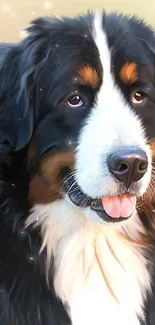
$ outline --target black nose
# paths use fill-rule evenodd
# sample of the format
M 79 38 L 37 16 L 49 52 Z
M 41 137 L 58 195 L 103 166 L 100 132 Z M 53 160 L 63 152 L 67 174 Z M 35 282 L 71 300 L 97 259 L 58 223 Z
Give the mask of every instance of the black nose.
M 146 154 L 141 150 L 120 150 L 115 153 L 111 154 L 108 158 L 108 167 L 110 172 L 121 182 L 125 183 L 126 187 L 129 188 L 132 183 L 137 181 L 141 179 L 147 170 L 148 162 Z

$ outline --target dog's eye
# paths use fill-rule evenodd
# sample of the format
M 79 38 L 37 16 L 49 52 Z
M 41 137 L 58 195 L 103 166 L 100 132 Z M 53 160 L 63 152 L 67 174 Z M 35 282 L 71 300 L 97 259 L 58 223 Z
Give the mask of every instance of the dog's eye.
M 83 100 L 81 96 L 74 94 L 76 95 L 71 95 L 73 96 L 69 97 L 67 101 L 68 105 L 74 108 L 79 107 L 83 105 Z
M 132 103 L 137 104 L 139 104 L 143 102 L 143 101 L 146 97 L 147 96 L 144 92 L 140 91 L 137 91 L 133 93 L 131 97 L 131 99 Z

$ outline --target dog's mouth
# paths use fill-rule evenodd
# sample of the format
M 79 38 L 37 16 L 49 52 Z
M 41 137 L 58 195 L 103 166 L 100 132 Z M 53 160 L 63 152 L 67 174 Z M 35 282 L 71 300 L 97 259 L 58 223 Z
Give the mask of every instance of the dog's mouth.
M 107 196 L 95 199 L 90 198 L 90 197 L 83 193 L 80 187 L 77 183 L 74 177 L 74 176 L 69 175 L 65 184 L 67 192 L 68 195 L 73 204 L 79 207 L 88 207 L 92 210 L 103 220 L 109 222 L 118 222 L 126 220 L 130 218 L 133 214 L 136 208 L 136 195 L 134 194 L 124 193 L 120 195 L 111 196 Z

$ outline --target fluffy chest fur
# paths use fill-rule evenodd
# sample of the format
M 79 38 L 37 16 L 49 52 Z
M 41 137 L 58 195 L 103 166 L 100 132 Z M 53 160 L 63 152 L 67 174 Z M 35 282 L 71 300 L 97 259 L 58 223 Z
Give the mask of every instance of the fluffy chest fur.
M 42 249 L 47 248 L 47 276 L 50 276 L 51 258 L 54 257 L 54 285 L 56 293 L 66 306 L 70 314 L 73 325 L 96 324 L 98 325 L 103 324 L 136 325 L 140 324 L 139 317 L 143 317 L 143 305 L 145 296 L 150 287 L 150 281 L 149 274 L 147 270 L 148 264 L 144 255 L 143 246 L 137 243 L 140 239 L 141 234 L 146 235 L 137 214 L 124 223 L 113 225 L 95 223 L 87 218 L 87 214 L 91 212 L 86 209 L 81 214 L 81 209 L 77 209 L 64 200 L 61 201 L 46 205 L 36 205 L 27 222 L 27 226 L 33 224 L 34 226 L 41 225 L 43 242 Z

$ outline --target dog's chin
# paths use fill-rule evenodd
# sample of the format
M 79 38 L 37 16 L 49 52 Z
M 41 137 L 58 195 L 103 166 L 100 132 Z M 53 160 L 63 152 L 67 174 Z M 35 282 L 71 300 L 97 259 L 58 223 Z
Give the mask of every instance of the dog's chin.
M 121 217 L 113 218 L 112 216 L 108 215 L 104 209 L 103 202 L 102 204 L 102 199 L 99 198 L 95 199 L 90 198 L 90 197 L 83 193 L 79 186 L 73 177 L 69 177 L 67 181 L 66 182 L 66 188 L 68 196 L 70 200 L 74 205 L 78 207 L 85 208 L 89 207 L 94 213 L 96 213 L 99 218 L 106 222 L 115 223 L 121 222 L 129 219 L 133 214 L 130 215 L 126 217 Z

